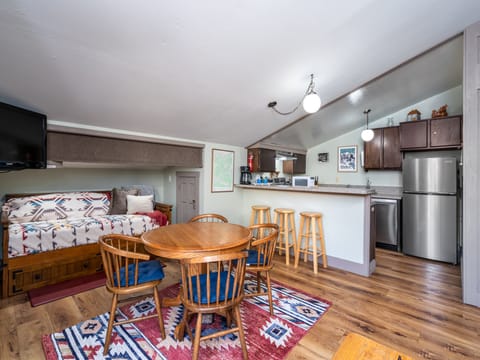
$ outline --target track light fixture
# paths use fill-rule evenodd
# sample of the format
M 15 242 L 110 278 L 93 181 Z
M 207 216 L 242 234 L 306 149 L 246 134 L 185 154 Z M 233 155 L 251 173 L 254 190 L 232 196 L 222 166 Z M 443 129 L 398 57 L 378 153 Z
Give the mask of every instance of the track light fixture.
M 374 134 L 373 130 L 369 129 L 368 126 L 368 114 L 370 113 L 371 109 L 366 109 L 362 112 L 366 115 L 366 126 L 368 127 L 361 132 L 361 137 L 363 141 L 368 142 L 372 140 L 374 136 Z
M 299 107 L 302 103 L 304 110 L 308 113 L 315 113 L 320 109 L 321 105 L 321 99 L 315 91 L 314 76 L 315 75 L 311 74 L 311 79 L 306 91 L 302 99 L 296 107 L 292 110 L 288 112 L 281 112 L 276 108 L 277 102 L 273 101 L 268 104 L 268 107 L 272 108 L 275 112 L 281 115 L 289 115 L 295 112 Z

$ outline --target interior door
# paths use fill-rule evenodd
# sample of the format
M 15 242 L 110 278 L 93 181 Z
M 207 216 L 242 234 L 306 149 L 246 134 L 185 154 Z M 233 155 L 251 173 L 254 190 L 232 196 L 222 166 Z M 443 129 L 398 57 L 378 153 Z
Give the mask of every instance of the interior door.
M 199 214 L 198 206 L 199 200 L 199 172 L 177 172 L 176 177 L 176 223 L 185 223 L 194 216 Z

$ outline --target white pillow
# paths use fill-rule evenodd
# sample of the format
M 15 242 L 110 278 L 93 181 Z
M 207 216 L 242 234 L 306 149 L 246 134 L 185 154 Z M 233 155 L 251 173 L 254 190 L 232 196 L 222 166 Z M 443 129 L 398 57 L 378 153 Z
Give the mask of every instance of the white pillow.
M 153 210 L 153 195 L 138 196 L 132 195 L 127 195 L 127 214 L 133 214 L 137 212 L 152 212 Z

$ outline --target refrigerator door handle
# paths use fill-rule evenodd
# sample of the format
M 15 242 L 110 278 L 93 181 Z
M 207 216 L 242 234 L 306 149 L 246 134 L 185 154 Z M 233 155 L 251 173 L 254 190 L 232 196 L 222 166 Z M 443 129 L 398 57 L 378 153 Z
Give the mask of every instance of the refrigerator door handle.
M 428 192 L 410 191 L 403 191 L 404 194 L 409 194 L 428 195 L 436 195 L 453 196 L 458 194 L 454 192 Z

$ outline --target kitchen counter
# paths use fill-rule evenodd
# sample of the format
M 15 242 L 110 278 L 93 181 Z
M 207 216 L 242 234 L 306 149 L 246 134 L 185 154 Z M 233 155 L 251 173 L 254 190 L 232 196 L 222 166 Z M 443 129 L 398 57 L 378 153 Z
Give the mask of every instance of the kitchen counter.
M 259 184 L 259 185 L 254 184 L 250 185 L 235 185 L 236 187 L 252 189 L 288 191 L 338 194 L 359 195 L 370 195 L 375 198 L 383 198 L 402 199 L 402 187 L 378 186 L 373 186 L 369 188 L 365 186 L 359 185 L 326 184 L 322 184 L 311 187 L 296 187 L 289 185 Z
M 292 208 L 295 212 L 295 218 L 296 234 L 299 229 L 299 213 L 305 211 L 315 211 L 323 213 L 323 223 L 328 266 L 355 273 L 364 276 L 368 276 L 375 270 L 375 249 L 370 240 L 370 228 L 371 198 L 375 193 L 375 189 L 369 189 L 365 186 L 323 185 L 312 187 L 296 187 L 285 185 L 235 185 L 236 191 L 240 191 L 243 206 L 239 210 L 242 215 L 243 223 L 248 224 L 252 205 L 265 205 L 270 206 L 273 221 L 275 208 Z
M 285 191 L 298 192 L 321 193 L 336 194 L 359 195 L 368 195 L 375 194 L 375 190 L 373 188 L 369 189 L 365 186 L 355 185 L 325 184 L 317 185 L 319 186 L 307 187 L 284 185 L 262 184 L 257 185 L 251 184 L 253 185 L 234 185 L 237 187 L 242 188 L 262 190 L 268 190 Z

